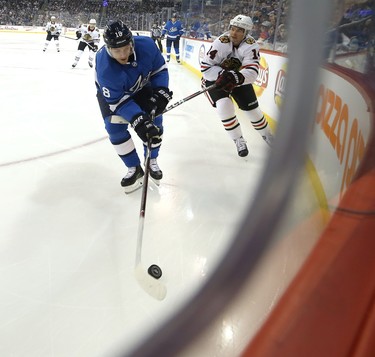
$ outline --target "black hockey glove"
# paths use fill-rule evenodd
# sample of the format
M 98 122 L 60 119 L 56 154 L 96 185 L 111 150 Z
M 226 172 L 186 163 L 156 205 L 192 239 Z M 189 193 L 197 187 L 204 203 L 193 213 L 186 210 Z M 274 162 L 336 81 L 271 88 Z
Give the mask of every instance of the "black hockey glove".
M 224 70 L 219 75 L 215 83 L 216 84 L 216 88 L 221 89 L 227 92 L 231 92 L 236 86 L 243 84 L 245 79 L 244 77 L 240 72 L 231 70 L 232 71 L 228 71 Z
M 148 114 L 143 113 L 145 114 L 139 114 L 133 117 L 131 124 L 132 127 L 143 142 L 147 142 L 149 140 L 147 139 L 152 139 L 152 143 L 155 144 L 160 143 L 161 141 L 160 133 L 160 129 L 152 123 L 151 119 Z
M 149 100 L 149 105 L 151 105 L 147 108 L 150 113 L 155 107 L 156 109 L 155 117 L 160 116 L 158 115 L 162 114 L 168 103 L 172 98 L 173 94 L 174 93 L 167 88 L 164 87 L 161 87 L 153 89 L 153 93 L 150 99 Z
M 92 43 L 88 43 L 89 47 L 93 52 L 97 52 L 98 48 L 99 47 L 95 44 L 91 42 Z
M 76 31 L 76 35 L 77 39 L 80 39 L 82 35 L 80 31 Z

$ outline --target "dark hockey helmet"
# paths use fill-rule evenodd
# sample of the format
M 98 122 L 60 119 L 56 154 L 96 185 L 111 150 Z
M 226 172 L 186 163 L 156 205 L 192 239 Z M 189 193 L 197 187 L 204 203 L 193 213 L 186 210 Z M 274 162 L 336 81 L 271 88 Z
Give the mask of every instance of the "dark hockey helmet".
M 114 21 L 110 21 L 107 25 L 104 30 L 103 36 L 105 44 L 110 48 L 117 48 L 122 47 L 127 45 L 133 41 L 133 37 L 131 32 L 125 24 L 120 20 L 116 20 Z

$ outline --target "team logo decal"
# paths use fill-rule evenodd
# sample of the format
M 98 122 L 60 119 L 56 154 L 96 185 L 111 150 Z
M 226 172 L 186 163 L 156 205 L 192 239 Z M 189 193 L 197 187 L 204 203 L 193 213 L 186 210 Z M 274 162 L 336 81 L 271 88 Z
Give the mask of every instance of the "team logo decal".
M 226 35 L 219 37 L 219 41 L 223 43 L 228 43 L 230 42 L 230 38 Z
M 231 70 L 238 71 L 240 70 L 242 65 L 241 61 L 237 58 L 232 57 L 224 60 L 220 65 L 224 70 Z
M 248 44 L 252 45 L 253 44 L 256 42 L 254 38 L 250 37 L 246 39 L 245 43 Z

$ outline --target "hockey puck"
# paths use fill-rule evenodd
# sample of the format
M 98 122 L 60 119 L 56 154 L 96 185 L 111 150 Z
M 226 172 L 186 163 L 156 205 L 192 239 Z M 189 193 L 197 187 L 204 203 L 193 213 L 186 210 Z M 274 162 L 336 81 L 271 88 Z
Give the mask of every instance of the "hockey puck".
M 158 265 L 152 264 L 148 269 L 148 274 L 155 278 L 155 279 L 159 279 L 162 275 L 162 271 L 160 267 Z

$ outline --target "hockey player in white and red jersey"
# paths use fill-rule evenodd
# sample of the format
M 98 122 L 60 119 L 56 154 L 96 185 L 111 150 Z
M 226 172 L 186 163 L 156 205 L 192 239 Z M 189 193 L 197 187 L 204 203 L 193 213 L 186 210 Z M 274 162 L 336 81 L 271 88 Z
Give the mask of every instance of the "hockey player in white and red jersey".
M 230 26 L 228 31 L 217 38 L 213 43 L 201 62 L 202 83 L 203 87 L 207 87 L 215 83 L 217 87 L 205 93 L 211 104 L 217 109 L 218 115 L 224 127 L 231 139 L 235 142 L 237 150 L 239 156 L 244 157 L 248 155 L 248 150 L 245 139 L 243 137 L 241 126 L 236 116 L 233 100 L 237 103 L 239 109 L 243 111 L 250 120 L 253 126 L 260 134 L 267 143 L 271 145 L 273 138 L 267 120 L 260 109 L 257 98 L 252 85 L 258 76 L 260 59 L 259 46 L 255 40 L 250 34 L 253 25 L 250 17 L 243 15 L 238 15 L 230 21 Z
M 98 49 L 98 45 L 100 41 L 100 35 L 99 30 L 96 26 L 96 19 L 91 19 L 88 25 L 81 25 L 76 32 L 77 39 L 79 39 L 78 51 L 76 53 L 74 62 L 72 65 L 73 68 L 76 67 L 86 47 L 90 48 L 89 49 L 89 54 L 88 63 L 91 68 L 93 67 L 93 61 L 95 53 Z
M 55 16 L 51 16 L 50 20 L 46 25 L 45 30 L 47 34 L 43 50 L 43 52 L 45 52 L 53 37 L 56 46 L 57 52 L 60 52 L 59 41 L 59 37 L 62 31 L 62 27 L 61 23 L 57 23 L 56 21 L 56 17 Z

